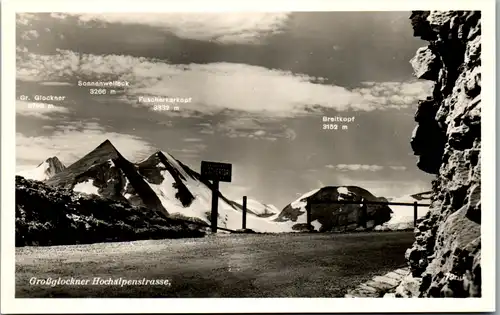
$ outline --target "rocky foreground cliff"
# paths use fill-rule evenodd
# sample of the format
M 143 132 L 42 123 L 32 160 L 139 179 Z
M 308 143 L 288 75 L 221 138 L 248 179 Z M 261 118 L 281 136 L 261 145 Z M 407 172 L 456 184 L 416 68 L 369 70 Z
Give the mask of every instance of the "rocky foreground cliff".
M 468 11 L 414 11 L 410 18 L 414 31 L 414 35 L 429 42 L 428 46 L 420 48 L 411 62 L 416 76 L 420 79 L 435 81 L 433 93 L 425 100 L 419 102 L 415 120 L 418 124 L 413 134 L 411 143 L 415 154 L 419 156 L 418 167 L 425 172 L 437 175 L 433 185 L 434 197 L 428 214 L 415 230 L 416 241 L 406 254 L 412 273 L 398 288 L 396 296 L 445 297 L 481 297 L 481 291 L 481 132 L 481 13 Z
M 200 237 L 205 235 L 204 228 L 186 221 L 167 217 L 160 211 L 144 207 L 134 206 L 93 195 L 77 194 L 70 190 L 50 186 L 38 181 L 27 180 L 20 176 L 16 176 L 16 206 L 15 241 L 16 247 L 29 246 L 69 245 L 117 241 L 131 241 L 147 239 L 158 239 Z

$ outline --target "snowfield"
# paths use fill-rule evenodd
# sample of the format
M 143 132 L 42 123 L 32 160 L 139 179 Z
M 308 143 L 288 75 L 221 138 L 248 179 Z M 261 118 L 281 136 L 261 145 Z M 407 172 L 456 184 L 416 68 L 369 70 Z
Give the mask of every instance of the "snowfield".
M 164 179 L 162 183 L 157 185 L 146 181 L 159 198 L 163 206 L 172 214 L 179 214 L 187 217 L 198 218 L 209 224 L 212 195 L 212 190 L 202 182 L 189 175 L 175 159 L 166 152 L 161 152 L 167 157 L 168 161 L 184 178 L 180 178 L 184 184 L 194 197 L 194 199 L 190 206 L 184 207 L 180 201 L 175 196 L 176 190 L 173 186 L 175 180 L 171 173 L 167 170 L 160 172 Z M 242 225 L 242 213 L 241 209 L 229 204 L 223 199 L 219 197 L 218 206 L 218 226 L 224 228 L 234 230 L 241 229 Z M 268 232 L 273 233 L 290 232 L 292 224 L 272 221 L 274 215 L 266 218 L 262 218 L 247 212 L 247 222 L 246 227 L 257 232 Z M 278 209 L 273 206 L 263 204 L 250 198 L 247 202 L 247 209 L 257 214 L 265 214 L 270 212 L 279 213 Z M 157 166 L 163 168 L 161 161 Z
M 40 181 L 44 181 L 51 177 L 52 175 L 54 175 L 49 172 L 50 168 L 49 162 L 45 161 L 35 168 L 25 170 L 18 172 L 17 176 L 18 175 L 28 179 Z
M 44 181 L 48 179 L 64 169 L 66 167 L 61 163 L 58 158 L 54 156 L 54 157 L 49 158 L 32 169 L 23 170 L 19 171 L 16 175 L 24 177 L 25 179 L 29 179 L 39 181 Z
M 276 207 L 274 205 L 264 204 L 256 200 L 252 199 L 247 199 L 247 209 L 249 209 L 253 212 L 258 215 L 270 215 L 268 219 L 272 216 L 279 214 L 280 210 Z
M 295 209 L 299 209 L 303 211 L 305 211 L 305 208 L 307 204 L 307 201 L 302 200 L 306 198 L 311 196 L 318 192 L 321 189 L 316 189 L 306 193 L 290 204 Z
M 89 179 L 88 181 L 82 182 L 79 183 L 74 186 L 73 191 L 78 192 L 89 194 L 99 195 L 98 189 L 97 187 L 93 185 L 93 180 L 91 180 Z

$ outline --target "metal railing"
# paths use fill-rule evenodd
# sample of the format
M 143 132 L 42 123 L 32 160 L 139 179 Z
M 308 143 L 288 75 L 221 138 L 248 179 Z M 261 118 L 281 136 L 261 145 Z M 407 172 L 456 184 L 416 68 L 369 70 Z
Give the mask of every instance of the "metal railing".
M 431 204 L 414 202 L 413 203 L 401 202 L 394 202 L 386 201 L 388 202 L 378 201 L 332 201 L 321 201 L 309 200 L 306 205 L 307 219 L 307 225 L 311 226 L 311 209 L 313 205 L 326 205 L 337 204 L 350 205 L 348 204 L 360 205 L 361 209 L 367 205 L 406 206 L 413 206 L 414 210 L 414 227 L 417 223 L 418 213 L 418 207 L 429 207 Z M 242 206 L 242 230 L 246 230 L 247 199 L 246 196 L 244 196 Z M 209 228 L 213 228 L 213 225 L 210 224 L 193 221 L 187 219 L 173 218 L 169 218 L 172 220 L 177 220 L 192 224 Z M 237 231 L 221 227 L 217 227 L 217 230 L 221 230 L 234 233 Z
M 403 202 L 394 202 L 386 201 L 388 202 L 380 201 L 366 201 L 368 200 L 358 201 L 345 200 L 339 201 L 322 201 L 308 200 L 306 205 L 307 219 L 307 225 L 311 227 L 311 206 L 318 204 L 345 204 L 343 205 L 354 204 L 359 205 L 363 208 L 364 207 L 365 209 L 367 205 L 406 206 L 414 206 L 414 221 L 413 223 L 415 228 L 417 223 L 418 213 L 418 207 L 429 207 L 431 204 L 414 202 L 413 203 Z M 245 231 L 246 227 L 247 199 L 245 195 L 243 198 L 243 208 L 242 229 Z
M 392 206 L 390 205 L 397 206 L 414 206 L 414 227 L 416 227 L 418 215 L 418 207 L 430 207 L 430 204 L 414 202 L 413 203 L 401 202 L 367 201 L 366 200 L 360 201 L 349 201 L 345 200 L 341 201 L 321 201 L 309 200 L 306 207 L 307 217 L 307 223 L 309 227 L 311 223 L 311 205 L 324 204 L 328 205 L 331 204 L 353 204 L 360 205 L 360 207 L 366 209 L 366 205 L 381 205 Z

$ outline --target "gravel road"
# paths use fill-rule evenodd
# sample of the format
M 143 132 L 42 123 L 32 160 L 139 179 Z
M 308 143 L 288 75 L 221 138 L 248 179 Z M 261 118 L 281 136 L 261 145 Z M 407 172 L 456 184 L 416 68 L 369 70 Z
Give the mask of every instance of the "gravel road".
M 225 235 L 209 236 L 198 239 L 161 240 L 46 247 L 24 247 L 16 249 L 16 297 L 239 297 L 342 297 L 348 290 L 369 279 L 405 265 L 404 252 L 412 244 L 414 237 L 413 232 L 372 232 L 370 233 L 331 234 Z M 59 279 L 68 283 L 51 286 L 42 282 L 50 277 L 53 281 Z M 118 280 L 139 280 L 135 285 L 105 283 Z M 164 280 L 162 284 L 137 285 L 143 280 Z M 101 285 L 91 285 L 95 281 L 101 281 Z M 80 285 L 75 285 L 75 280 L 81 281 Z

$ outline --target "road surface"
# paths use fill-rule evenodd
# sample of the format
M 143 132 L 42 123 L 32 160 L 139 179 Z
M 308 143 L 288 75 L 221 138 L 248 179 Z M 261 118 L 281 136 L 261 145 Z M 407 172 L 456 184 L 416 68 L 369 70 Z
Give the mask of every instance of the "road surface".
M 327 234 L 239 235 L 213 236 L 197 239 L 160 240 L 47 247 L 25 247 L 16 249 L 16 297 L 234 297 L 342 297 L 348 290 L 377 275 L 405 266 L 404 252 L 412 244 L 414 237 L 412 232 L 372 232 L 371 233 Z M 47 278 L 60 283 L 52 286 L 43 283 Z M 163 280 L 163 284 L 151 284 L 151 280 Z M 135 280 L 127 284 L 122 281 Z M 101 285 L 91 285 L 97 282 Z

